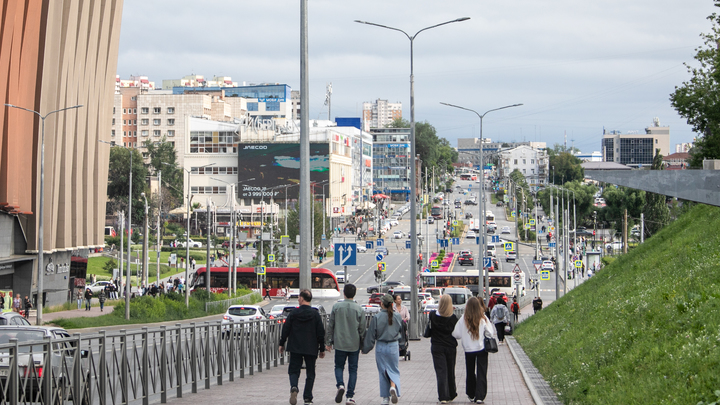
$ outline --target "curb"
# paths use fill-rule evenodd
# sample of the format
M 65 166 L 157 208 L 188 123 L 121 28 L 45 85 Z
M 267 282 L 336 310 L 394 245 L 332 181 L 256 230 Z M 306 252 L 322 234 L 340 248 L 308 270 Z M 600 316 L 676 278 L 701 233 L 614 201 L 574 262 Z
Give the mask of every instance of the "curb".
M 547 405 L 563 404 L 557 398 L 556 394 L 552 390 L 541 375 L 535 370 L 535 372 L 542 381 L 542 385 L 547 387 L 540 387 L 545 391 L 550 393 L 543 396 L 540 394 L 533 378 L 531 378 L 529 374 L 520 358 L 520 355 L 513 346 L 518 345 L 517 350 L 520 351 L 523 356 L 527 357 L 522 349 L 513 336 L 505 336 L 508 341 L 508 346 L 514 359 L 520 370 L 526 384 L 536 405 L 542 405 L 549 404 Z M 547 401 L 543 399 L 543 397 L 547 398 Z

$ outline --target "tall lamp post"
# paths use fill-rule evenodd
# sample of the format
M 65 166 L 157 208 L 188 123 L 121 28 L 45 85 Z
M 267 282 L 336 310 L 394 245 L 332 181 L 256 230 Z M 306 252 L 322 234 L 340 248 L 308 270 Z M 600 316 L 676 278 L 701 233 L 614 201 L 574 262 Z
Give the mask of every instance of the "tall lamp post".
M 5 106 L 30 112 L 38 116 L 41 120 L 40 159 L 40 186 L 38 212 L 38 241 L 37 245 L 38 249 L 37 284 L 37 312 L 36 325 L 43 325 L 42 317 L 44 300 L 43 299 L 43 286 L 44 282 L 43 278 L 44 270 L 43 256 L 44 230 L 44 152 L 45 126 L 45 121 L 48 116 L 59 112 L 82 107 L 82 105 L 77 105 L 52 111 L 44 115 L 36 111 L 6 103 Z
M 410 232 L 413 238 L 417 238 L 417 202 L 416 198 L 417 178 L 417 174 L 415 132 L 415 111 L 414 88 L 414 72 L 413 49 L 414 40 L 421 32 L 444 25 L 469 20 L 469 17 L 462 17 L 457 19 L 426 27 L 416 32 L 412 36 L 400 29 L 370 22 L 357 20 L 355 22 L 374 26 L 400 32 L 406 36 L 410 41 L 410 97 L 411 119 L 411 134 L 410 138 L 411 148 L 410 156 L 411 172 L 411 196 L 410 205 L 411 227 Z M 411 288 L 411 310 L 413 315 L 410 318 L 410 339 L 419 339 L 418 322 L 419 313 L 418 296 L 418 292 L 417 288 Z M 418 247 L 415 240 L 411 245 L 409 262 L 411 267 L 410 285 L 417 286 L 418 268 L 416 261 L 418 257 L 417 252 Z
M 485 195 L 484 170 L 483 157 L 483 136 L 482 132 L 483 128 L 483 120 L 486 114 L 490 112 L 521 106 L 524 104 L 517 104 L 509 105 L 485 111 L 482 115 L 475 110 L 447 103 L 441 102 L 441 104 L 448 106 L 471 112 L 477 115 L 480 119 L 480 150 L 479 154 L 480 176 L 480 204 L 478 220 L 481 221 L 481 260 L 485 282 L 484 291 L 484 297 L 486 304 L 489 302 L 489 283 L 488 268 L 484 265 L 487 245 L 486 236 Z
M 145 218 L 144 218 L 143 241 L 143 253 L 142 266 L 143 270 L 142 281 L 146 288 L 148 288 L 149 282 L 148 270 L 149 265 L 148 254 L 148 230 L 149 226 L 148 209 L 148 204 L 146 196 L 144 192 L 140 194 L 144 200 L 144 212 Z

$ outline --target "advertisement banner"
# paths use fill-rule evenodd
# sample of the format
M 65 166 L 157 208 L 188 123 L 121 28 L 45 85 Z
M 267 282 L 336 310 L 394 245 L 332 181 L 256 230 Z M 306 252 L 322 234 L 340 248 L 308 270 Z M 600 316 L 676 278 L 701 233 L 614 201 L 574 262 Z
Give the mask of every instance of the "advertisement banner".
M 277 199 L 284 199 L 286 190 L 284 186 L 273 190 L 271 189 L 276 186 L 295 185 L 299 183 L 300 153 L 300 143 L 239 143 L 238 148 L 238 181 L 252 178 L 256 180 L 247 181 L 239 185 L 239 198 L 261 198 L 268 201 L 271 196 Z M 310 143 L 310 174 L 311 182 L 329 181 L 329 143 Z M 299 185 L 287 189 L 289 199 L 298 199 Z M 316 185 L 314 191 L 316 195 L 323 194 L 322 185 Z

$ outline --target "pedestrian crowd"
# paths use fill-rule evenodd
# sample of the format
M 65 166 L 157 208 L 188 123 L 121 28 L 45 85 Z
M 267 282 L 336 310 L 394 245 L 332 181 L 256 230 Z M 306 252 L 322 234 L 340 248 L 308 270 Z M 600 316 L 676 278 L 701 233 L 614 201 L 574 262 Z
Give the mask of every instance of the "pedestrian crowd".
M 369 353 L 374 349 L 379 381 L 379 393 L 382 404 L 398 403 L 402 395 L 399 357 L 407 348 L 407 325 L 410 315 L 399 297 L 387 294 L 382 297 L 380 304 L 381 310 L 366 323 L 364 311 L 355 300 L 356 287 L 348 282 L 343 289 L 344 299 L 333 305 L 326 329 L 318 312 L 312 308 L 312 293 L 308 290 L 301 290 L 298 299 L 299 306 L 288 315 L 283 325 L 279 345 L 279 353 L 290 352 L 288 371 L 290 386 L 289 404 L 296 405 L 300 394 L 305 405 L 313 404 L 313 391 L 316 373 L 316 361 L 334 350 L 335 392 L 335 403 L 341 403 L 345 399 L 345 405 L 355 405 L 355 400 L 359 355 Z M 464 314 L 459 318 L 454 314 L 452 300 L 449 295 L 441 295 L 438 310 L 430 312 L 428 325 L 423 336 L 431 339 L 431 351 L 437 382 L 438 400 L 443 404 L 453 401 L 457 396 L 457 388 L 454 375 L 458 341 L 460 341 L 465 354 L 466 370 L 466 394 L 471 403 L 483 404 L 487 393 L 488 352 L 497 352 L 496 336 L 503 343 L 505 327 L 510 323 L 510 311 L 501 297 L 490 311 L 480 299 L 473 297 L 468 300 Z M 305 383 L 302 393 L 298 384 L 303 364 L 305 369 Z M 343 375 L 347 364 L 347 381 Z

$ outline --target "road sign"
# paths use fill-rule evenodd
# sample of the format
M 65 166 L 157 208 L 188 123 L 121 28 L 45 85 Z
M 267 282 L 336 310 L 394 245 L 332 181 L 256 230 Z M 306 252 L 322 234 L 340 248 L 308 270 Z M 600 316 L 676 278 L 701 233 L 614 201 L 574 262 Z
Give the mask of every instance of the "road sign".
M 524 229 L 529 230 L 531 226 L 529 225 L 531 224 L 527 223 L 525 224 L 524 225 Z
M 555 227 L 554 226 L 550 226 L 549 230 L 552 232 L 556 231 L 555 230 Z
M 374 245 L 373 241 L 366 241 L 366 244 L 365 245 L 366 249 L 373 249 L 373 245 Z
M 380 246 L 384 246 L 384 239 L 380 238 L 379 237 L 376 241 L 377 246 L 380 247 Z
M 557 247 L 556 246 L 556 242 L 549 242 L 548 246 L 551 248 Z
M 492 237 L 491 242 L 494 243 L 499 243 L 500 241 L 500 236 L 498 235 L 492 235 Z
M 545 281 L 549 281 L 550 279 L 550 274 L 549 270 L 545 270 L 541 271 L 541 280 Z
M 575 267 L 577 268 L 581 268 L 583 263 L 582 264 L 582 260 L 576 260 L 575 263 Z
M 449 243 L 448 244 L 449 240 L 447 239 L 441 239 L 440 242 L 440 246 L 443 247 L 448 247 Z
M 536 274 L 530 274 L 529 277 L 530 280 L 534 280 L 536 281 L 540 279 L 540 275 Z
M 453 220 L 452 225 L 454 226 L 458 226 L 458 222 L 457 220 Z
M 273 254 L 268 254 L 268 261 L 270 262 L 274 262 L 275 260 L 275 255 Z
M 491 268 L 492 266 L 492 258 L 490 257 L 484 257 L 483 260 L 483 267 L 486 268 Z
M 507 242 L 505 243 L 504 244 L 504 251 L 509 252 L 514 250 L 514 243 L 512 242 Z
M 532 263 L 535 264 L 542 264 L 542 261 L 540 260 L 533 260 Z
M 356 257 L 357 247 L 356 243 L 336 243 L 334 253 L 334 264 L 337 266 L 356 266 Z
M 288 246 L 289 244 L 289 236 L 287 235 L 282 235 L 280 238 L 280 245 L 283 246 Z
M 379 262 L 383 260 L 384 256 L 382 252 L 376 252 L 376 260 Z
M 539 270 L 540 272 L 540 268 L 542 267 L 542 264 L 540 263 L 536 264 L 534 264 L 535 270 L 536 268 L 536 274 Z
M 266 266 L 256 266 L 255 269 L 256 274 L 260 275 L 264 275 L 266 272 Z
M 517 274 L 521 274 L 522 272 L 522 271 L 519 266 L 519 264 L 515 264 L 515 266 L 513 270 L 513 273 Z
M 452 238 L 452 244 L 455 245 L 459 245 L 460 243 L 460 239 L 459 237 L 456 237 Z
M 386 263 L 384 262 L 380 262 L 378 263 L 377 264 L 377 269 L 382 272 L 386 271 Z
M 321 235 L 321 240 L 325 240 L 326 239 L 326 235 L 324 234 Z
M 407 240 L 405 244 L 405 248 L 407 249 L 411 249 L 411 240 Z
M 512 211 L 511 213 L 511 217 L 513 217 L 513 219 L 516 215 L 515 211 Z
M 431 267 L 434 268 L 438 268 L 439 266 L 438 262 L 437 260 L 433 260 L 431 263 Z
M 522 278 L 521 274 L 519 273 L 517 273 L 513 275 L 513 280 L 517 283 L 521 282 Z
M 535 219 L 531 219 L 533 218 L 529 219 L 530 226 L 531 225 L 535 225 L 536 223 L 535 224 Z

